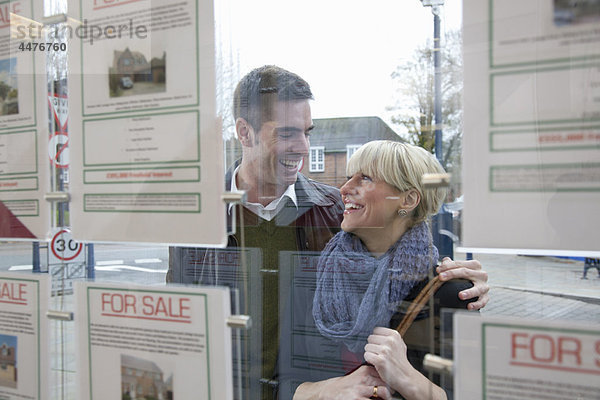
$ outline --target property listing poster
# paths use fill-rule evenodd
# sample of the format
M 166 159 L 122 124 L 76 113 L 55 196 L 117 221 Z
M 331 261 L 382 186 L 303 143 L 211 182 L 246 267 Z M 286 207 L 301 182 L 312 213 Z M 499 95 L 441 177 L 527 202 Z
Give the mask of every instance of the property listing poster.
M 223 245 L 225 241 L 225 209 L 220 197 L 224 191 L 222 137 L 215 104 L 214 17 L 212 0 L 71 0 L 69 4 L 70 28 L 72 32 L 69 48 L 69 65 L 71 73 L 69 102 L 71 173 L 71 214 L 74 237 L 86 241 L 120 241 Z
M 251 398 L 250 393 L 261 393 L 263 386 L 259 381 L 263 377 L 262 373 L 263 337 L 266 342 L 274 339 L 262 335 L 263 323 L 263 279 L 276 279 L 276 274 L 263 268 L 261 249 L 248 247 L 241 248 L 231 247 L 223 249 L 216 248 L 170 247 L 169 260 L 179 260 L 173 263 L 173 269 L 170 273 L 173 281 L 185 284 L 196 285 L 222 286 L 228 287 L 230 291 L 231 313 L 235 315 L 248 315 L 252 322 L 252 329 L 232 329 L 232 359 L 234 398 L 239 399 Z
M 311 311 L 317 283 L 316 275 L 320 252 L 281 252 L 279 273 L 280 295 L 279 303 L 280 311 L 280 350 L 279 361 L 280 377 L 279 394 L 281 398 L 292 398 L 296 389 L 301 383 L 309 381 L 318 381 L 344 375 L 347 371 L 348 364 L 344 365 L 340 351 L 340 344 L 325 337 L 318 331 Z
M 261 393 L 262 387 L 260 381 L 262 377 L 263 309 L 263 279 L 269 279 L 277 275 L 272 272 L 263 268 L 261 249 L 249 247 L 240 248 L 230 247 L 224 249 L 188 247 L 170 247 L 169 252 L 169 260 L 179 260 L 173 263 L 172 278 L 174 282 L 192 285 L 225 286 L 229 288 L 232 314 L 250 316 L 253 329 L 232 329 L 232 342 L 233 388 L 236 399 L 251 398 L 250 393 Z M 265 340 L 273 340 L 266 336 Z
M 192 289 L 170 287 L 161 289 L 120 285 L 103 285 L 77 282 L 75 286 L 77 308 L 78 365 L 79 399 L 155 398 L 160 399 L 196 398 L 201 399 L 233 399 L 231 352 L 231 333 L 225 322 L 230 314 L 229 291 L 225 288 L 200 287 Z
M 18 239 L 45 240 L 50 230 L 49 206 L 42 198 L 48 190 L 48 172 L 51 161 L 49 154 L 47 131 L 48 110 L 46 81 L 45 60 L 47 49 L 45 35 L 39 22 L 43 15 L 42 2 L 32 0 L 0 1 L 0 239 Z
M 49 299 L 49 279 L 48 275 L 30 274 L 0 273 L 0 399 L 18 400 L 48 399 L 48 373 L 50 366 L 48 358 L 49 351 L 48 340 L 48 330 L 46 312 Z
M 529 320 L 510 318 L 493 318 L 461 312 L 454 315 L 454 392 L 457 399 L 501 399 L 511 400 L 572 399 L 591 400 L 600 398 L 600 325 L 588 324 L 578 326 L 571 323 L 567 329 L 564 323 L 536 321 L 534 325 Z
M 517 249 L 520 254 L 532 253 L 559 255 L 563 252 L 594 256 L 600 255 L 600 130 L 600 1 L 539 0 L 524 2 L 516 0 L 465 0 L 463 8 L 464 72 L 464 124 L 463 185 L 465 197 L 463 243 L 466 250 L 478 248 Z

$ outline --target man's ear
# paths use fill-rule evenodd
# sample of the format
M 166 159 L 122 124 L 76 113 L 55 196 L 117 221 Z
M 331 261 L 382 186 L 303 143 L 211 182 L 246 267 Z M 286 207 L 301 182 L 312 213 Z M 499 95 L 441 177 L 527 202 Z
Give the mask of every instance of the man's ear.
M 419 192 L 415 189 L 409 189 L 408 191 L 404 192 L 403 208 L 408 210 L 411 211 L 415 208 L 417 207 L 421 200 L 421 196 Z
M 252 126 L 243 118 L 236 118 L 236 131 L 237 137 L 240 142 L 242 146 L 251 147 L 253 143 L 253 136 L 254 132 Z

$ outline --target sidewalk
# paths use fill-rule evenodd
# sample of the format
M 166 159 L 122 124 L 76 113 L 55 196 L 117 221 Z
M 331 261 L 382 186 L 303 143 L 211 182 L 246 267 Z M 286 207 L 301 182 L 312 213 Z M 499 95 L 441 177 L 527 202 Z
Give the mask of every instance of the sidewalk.
M 490 295 L 490 303 L 482 310 L 482 314 L 514 316 L 526 318 L 575 321 L 600 324 L 600 279 L 595 268 L 588 271 L 586 280 L 582 279 L 583 273 L 583 261 L 550 257 L 541 257 L 510 255 L 473 254 L 474 258 L 480 261 L 489 275 Z M 465 259 L 464 253 L 455 253 L 455 259 Z

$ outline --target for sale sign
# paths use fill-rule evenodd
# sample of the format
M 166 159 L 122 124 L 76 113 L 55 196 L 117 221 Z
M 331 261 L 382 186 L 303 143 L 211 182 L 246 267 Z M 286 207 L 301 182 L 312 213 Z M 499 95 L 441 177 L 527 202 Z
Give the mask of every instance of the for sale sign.
M 457 399 L 494 399 L 521 400 L 557 398 L 566 399 L 600 399 L 600 326 L 591 324 L 579 326 L 573 323 L 561 323 L 554 321 L 534 321 L 510 318 L 493 318 L 461 314 L 456 314 L 454 322 L 454 353 L 455 391 Z

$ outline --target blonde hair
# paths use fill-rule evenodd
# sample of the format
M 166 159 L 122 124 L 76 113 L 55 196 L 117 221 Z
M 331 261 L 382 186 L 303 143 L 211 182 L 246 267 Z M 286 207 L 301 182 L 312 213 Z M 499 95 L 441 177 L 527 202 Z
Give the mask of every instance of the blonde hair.
M 423 148 L 408 144 L 389 140 L 379 140 L 369 142 L 359 148 L 352 156 L 348 162 L 346 170 L 349 177 L 357 173 L 362 173 L 374 179 L 385 182 L 403 192 L 414 188 L 420 195 L 421 200 L 415 209 L 412 217 L 415 223 L 419 223 L 436 214 L 442 205 L 446 195 L 446 189 L 441 187 L 424 189 L 422 182 L 422 176 L 427 173 L 446 173 L 434 156 Z

